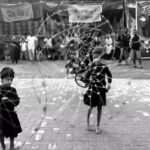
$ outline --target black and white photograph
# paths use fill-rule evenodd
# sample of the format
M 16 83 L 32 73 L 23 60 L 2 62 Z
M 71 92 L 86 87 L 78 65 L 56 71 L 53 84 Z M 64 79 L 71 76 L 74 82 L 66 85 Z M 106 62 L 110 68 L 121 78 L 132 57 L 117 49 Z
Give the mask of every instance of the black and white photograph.
M 0 150 L 150 150 L 150 44 L 150 0 L 0 0 Z

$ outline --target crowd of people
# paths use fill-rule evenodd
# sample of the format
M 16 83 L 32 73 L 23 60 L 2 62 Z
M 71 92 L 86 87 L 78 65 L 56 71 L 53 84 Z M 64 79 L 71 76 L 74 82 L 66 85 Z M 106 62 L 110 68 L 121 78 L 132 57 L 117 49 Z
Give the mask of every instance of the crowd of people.
M 52 60 L 61 59 L 65 59 L 67 63 L 66 62 L 66 67 L 71 68 L 77 68 L 74 66 L 78 66 L 80 61 L 80 63 L 85 60 L 88 54 L 91 60 L 91 51 L 96 47 L 103 47 L 105 53 L 106 54 L 102 57 L 107 60 L 113 59 L 118 59 L 118 65 L 122 65 L 121 64 L 124 59 L 127 65 L 131 64 L 131 60 L 132 58 L 134 67 L 137 67 L 136 62 L 138 59 L 140 68 L 142 68 L 141 55 L 142 41 L 136 30 L 133 31 L 133 35 L 129 34 L 127 28 L 123 28 L 118 34 L 112 34 L 102 35 L 98 33 L 98 34 L 95 32 L 91 33 L 91 32 L 80 35 L 76 33 L 68 34 L 53 34 L 43 37 L 45 36 L 25 35 L 21 36 L 18 40 L 14 35 L 8 47 L 8 49 L 5 49 L 4 52 L 5 60 L 11 60 L 13 64 L 14 63 L 18 63 L 18 60 L 27 60 L 31 61 L 38 60 L 38 61 L 46 59 Z
M 141 57 L 141 53 L 143 46 L 144 45 L 142 40 L 135 29 L 133 30 L 133 34 L 131 34 L 129 33 L 127 28 L 123 28 L 117 36 L 113 34 L 108 34 L 105 36 L 99 36 L 101 37 L 93 36 L 95 37 L 92 36 L 81 39 L 80 39 L 80 43 L 78 47 L 75 51 L 72 47 L 73 43 L 75 46 L 75 43 L 76 39 L 75 39 L 69 43 L 69 50 L 67 64 L 68 68 L 71 68 L 71 72 L 69 73 L 75 73 L 78 68 L 82 68 L 84 63 L 84 66 L 86 66 L 89 64 L 86 62 L 90 62 L 92 61 L 92 57 L 91 54 L 95 47 L 103 48 L 103 53 L 104 51 L 102 58 L 106 60 L 114 60 L 114 59 L 118 60 L 118 65 L 121 65 L 124 60 L 126 65 L 132 65 L 132 63 L 135 69 L 137 66 L 136 60 L 137 61 L 139 62 L 139 67 L 143 69 Z M 76 42 L 77 45 L 79 42 Z
M 133 34 L 132 36 L 128 33 L 128 29 L 126 27 L 125 30 L 120 33 L 117 40 L 117 43 L 120 49 L 119 64 L 120 66 L 123 59 L 124 58 L 126 62 L 126 65 L 128 65 L 130 60 L 133 60 L 134 69 L 135 68 L 137 67 L 136 62 L 137 59 L 139 62 L 139 67 L 142 68 L 143 68 L 141 58 L 142 42 L 142 40 L 141 40 L 139 35 L 138 34 L 136 29 L 133 30 Z
M 12 61 L 12 63 L 18 63 L 18 60 L 26 60 L 33 61 L 38 60 L 38 61 L 42 60 L 51 59 L 51 60 L 62 59 L 61 57 L 61 53 L 64 52 L 59 50 L 61 49 L 62 51 L 64 47 L 63 42 L 64 44 L 62 36 L 56 37 L 44 36 L 28 35 L 24 35 L 19 37 L 17 36 L 13 36 L 9 41 L 5 41 L 5 42 L 7 45 L 8 46 L 4 48 L 4 54 L 5 60 L 10 61 Z

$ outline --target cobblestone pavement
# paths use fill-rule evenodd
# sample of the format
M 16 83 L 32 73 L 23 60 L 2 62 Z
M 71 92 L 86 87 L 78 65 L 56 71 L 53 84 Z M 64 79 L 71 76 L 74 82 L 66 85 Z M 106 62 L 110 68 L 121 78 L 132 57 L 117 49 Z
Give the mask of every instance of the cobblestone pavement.
M 15 77 L 20 79 L 21 78 L 26 78 L 30 79 L 34 77 L 39 78 L 41 78 L 41 73 L 44 78 L 64 78 L 66 75 L 65 61 L 47 61 L 37 62 L 21 61 L 20 60 L 18 64 L 11 64 L 10 62 L 0 61 L 0 69 L 6 66 L 12 67 L 15 71 L 16 72 L 16 76 Z M 109 67 L 113 75 L 113 78 L 125 78 L 144 79 L 150 79 L 150 60 L 142 60 L 144 69 L 137 68 L 133 68 L 133 66 L 131 65 L 126 66 L 124 61 L 121 66 L 117 66 L 118 62 L 117 60 L 105 61 L 108 63 L 106 63 Z
M 85 90 L 78 87 L 75 83 L 73 79 L 38 79 L 34 78 L 32 79 L 15 79 L 13 84 L 16 88 L 21 99 L 20 105 L 16 108 L 22 125 L 23 131 L 16 140 L 16 146 L 21 146 L 21 150 L 96 150 L 149 150 L 150 148 L 150 80 L 121 79 L 113 79 L 112 87 L 107 96 L 107 106 L 103 108 L 103 113 L 101 121 L 101 126 L 102 134 L 95 134 L 96 109 L 95 108 L 91 116 L 91 123 L 93 126 L 93 131 L 90 132 L 86 130 L 86 120 L 87 106 L 84 105 L 82 101 L 82 95 Z

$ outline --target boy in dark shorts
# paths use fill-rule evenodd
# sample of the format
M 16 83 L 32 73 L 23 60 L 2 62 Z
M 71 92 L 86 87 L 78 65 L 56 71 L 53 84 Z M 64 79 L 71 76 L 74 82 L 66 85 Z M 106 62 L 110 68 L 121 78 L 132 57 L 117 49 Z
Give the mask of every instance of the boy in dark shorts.
M 88 112 L 87 115 L 87 124 L 88 130 L 92 130 L 90 128 L 90 117 L 93 107 L 97 107 L 97 120 L 96 133 L 99 134 L 100 132 L 99 125 L 100 127 L 100 122 L 102 111 L 102 106 L 106 106 L 106 93 L 110 88 L 110 87 L 112 80 L 112 75 L 109 69 L 106 65 L 102 63 L 101 58 L 101 57 L 103 54 L 103 49 L 98 47 L 96 47 L 93 51 L 92 53 L 93 57 L 93 61 L 90 66 L 86 73 L 85 77 L 88 84 L 88 89 L 85 94 L 84 97 L 84 103 L 89 106 Z M 107 79 L 107 84 L 106 82 Z

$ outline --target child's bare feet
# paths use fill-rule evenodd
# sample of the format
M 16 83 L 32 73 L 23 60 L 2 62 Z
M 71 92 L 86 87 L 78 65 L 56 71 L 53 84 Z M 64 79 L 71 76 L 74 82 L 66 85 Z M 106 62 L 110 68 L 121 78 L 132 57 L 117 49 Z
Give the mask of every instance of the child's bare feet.
M 93 129 L 94 131 L 93 126 L 88 125 L 87 128 L 88 131 L 93 131 Z
M 101 130 L 97 127 L 95 133 L 97 134 L 101 134 Z

